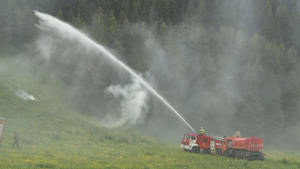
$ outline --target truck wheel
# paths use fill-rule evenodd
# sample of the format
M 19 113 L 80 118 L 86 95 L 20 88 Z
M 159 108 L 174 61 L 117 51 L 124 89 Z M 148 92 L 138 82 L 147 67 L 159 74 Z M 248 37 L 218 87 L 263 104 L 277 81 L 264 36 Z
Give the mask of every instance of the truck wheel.
M 240 153 L 240 158 L 243 159 L 245 158 L 245 153 L 243 152 Z
M 238 158 L 238 152 L 234 152 L 234 158 Z
M 237 154 L 238 159 L 241 159 L 241 153 L 243 152 L 238 152 L 238 156 Z
M 193 147 L 192 150 L 193 153 L 199 153 L 199 148 L 197 147 Z

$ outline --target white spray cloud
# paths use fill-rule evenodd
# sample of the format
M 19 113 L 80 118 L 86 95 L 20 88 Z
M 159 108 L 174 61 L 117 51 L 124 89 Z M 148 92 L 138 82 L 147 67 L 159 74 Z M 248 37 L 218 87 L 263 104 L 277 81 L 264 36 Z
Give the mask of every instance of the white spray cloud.
M 16 92 L 16 96 L 17 96 L 23 100 L 26 101 L 30 100 L 35 101 L 36 100 L 33 95 L 31 95 L 26 92 L 22 90 Z
M 141 123 L 144 121 L 144 117 L 148 110 L 148 103 L 147 105 L 148 98 L 148 94 L 147 90 L 145 90 L 138 80 L 139 79 L 134 78 L 133 80 L 132 78 L 132 84 L 128 84 L 124 86 L 118 85 L 113 85 L 107 88 L 105 91 L 107 94 L 111 94 L 117 99 L 120 101 L 120 106 L 118 109 L 118 115 L 117 117 L 113 115 L 109 114 L 100 122 L 100 126 L 101 125 L 105 127 L 110 128 L 120 127 L 127 124 L 128 125 L 132 125 L 136 124 Z

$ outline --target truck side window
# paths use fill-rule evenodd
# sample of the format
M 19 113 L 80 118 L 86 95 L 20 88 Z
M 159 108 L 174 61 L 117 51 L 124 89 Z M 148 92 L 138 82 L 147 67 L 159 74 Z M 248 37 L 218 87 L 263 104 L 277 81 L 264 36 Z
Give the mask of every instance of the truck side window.
M 204 142 L 207 142 L 207 140 L 208 139 L 204 138 Z

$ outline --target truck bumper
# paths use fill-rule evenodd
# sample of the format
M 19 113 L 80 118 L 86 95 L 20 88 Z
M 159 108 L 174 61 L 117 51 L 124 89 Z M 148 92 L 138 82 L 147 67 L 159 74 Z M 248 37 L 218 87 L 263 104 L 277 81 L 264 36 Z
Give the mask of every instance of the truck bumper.
M 190 150 L 192 149 L 188 146 L 190 145 L 185 145 L 181 144 L 181 148 L 183 149 Z

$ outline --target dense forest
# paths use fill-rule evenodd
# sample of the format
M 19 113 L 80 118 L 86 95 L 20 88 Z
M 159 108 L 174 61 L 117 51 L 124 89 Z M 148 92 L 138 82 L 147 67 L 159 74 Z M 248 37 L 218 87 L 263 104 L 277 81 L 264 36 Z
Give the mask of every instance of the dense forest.
M 204 126 L 213 133 L 218 134 L 224 133 L 238 129 L 247 136 L 261 136 L 268 142 L 277 142 L 272 138 L 285 136 L 300 137 L 295 135 L 300 119 L 300 31 L 300 5 L 297 0 L 166 0 L 13 0 L 1 0 L 0 13 L 0 58 L 7 57 L 28 49 L 39 36 L 38 30 L 35 26 L 37 22 L 33 10 L 44 12 L 56 17 L 74 26 L 99 43 L 109 48 L 123 61 L 137 72 L 141 73 L 145 76 L 149 73 L 154 79 L 155 86 L 186 119 L 198 128 Z M 116 74 L 121 75 L 115 70 L 111 70 L 107 64 L 97 57 L 91 57 L 83 61 L 84 52 L 78 53 L 73 52 L 74 60 L 65 61 L 60 55 L 65 48 L 66 42 L 57 41 L 50 62 L 39 64 L 44 66 L 44 72 L 51 72 L 59 77 L 66 84 L 76 88 L 76 92 L 72 92 L 72 98 L 79 111 L 92 115 L 99 113 L 99 109 L 106 110 L 108 99 L 104 93 L 106 87 L 118 82 L 112 76 Z M 169 111 L 160 102 L 150 99 L 151 104 L 146 120 L 166 118 L 161 112 Z M 167 121 L 169 129 L 178 125 Z M 77 46 L 69 41 L 69 46 Z M 82 69 L 82 64 L 90 65 Z M 75 73 L 80 68 L 83 73 Z M 33 51 L 31 55 L 38 55 Z M 128 82 L 128 78 L 122 82 Z

